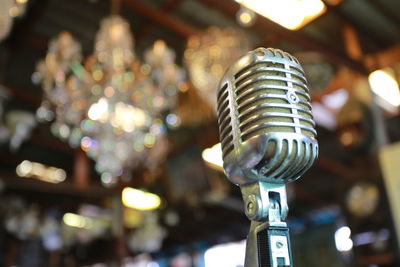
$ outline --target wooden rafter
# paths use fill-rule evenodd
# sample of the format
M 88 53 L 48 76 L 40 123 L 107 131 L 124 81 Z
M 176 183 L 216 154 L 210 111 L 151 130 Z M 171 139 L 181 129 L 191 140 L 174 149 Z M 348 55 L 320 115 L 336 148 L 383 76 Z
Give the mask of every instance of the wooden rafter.
M 154 22 L 156 21 L 150 21 L 152 22 L 148 23 L 142 27 L 140 29 L 136 34 L 135 32 L 135 40 L 138 41 L 147 35 L 148 35 L 157 27 L 157 23 Z M 169 14 L 173 12 L 182 2 L 182 0 L 168 0 L 170 1 L 166 1 L 162 6 L 161 9 L 164 13 Z
M 178 20 L 170 16 L 165 12 L 161 10 L 152 7 L 139 1 L 135 0 L 122 0 L 122 6 L 131 9 L 133 12 L 138 13 L 156 22 L 162 26 L 181 36 L 186 37 L 200 33 L 197 29 Z

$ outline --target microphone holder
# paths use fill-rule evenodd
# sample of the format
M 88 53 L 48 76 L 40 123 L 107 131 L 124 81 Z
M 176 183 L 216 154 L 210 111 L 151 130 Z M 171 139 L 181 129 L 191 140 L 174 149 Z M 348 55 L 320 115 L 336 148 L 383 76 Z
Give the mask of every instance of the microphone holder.
M 258 181 L 259 182 L 242 185 L 240 186 L 245 205 L 245 211 L 247 216 L 251 221 L 250 231 L 247 239 L 245 261 L 245 267 L 293 267 L 288 225 L 283 220 L 287 217 L 288 209 L 285 186 L 284 184 L 274 184 Z

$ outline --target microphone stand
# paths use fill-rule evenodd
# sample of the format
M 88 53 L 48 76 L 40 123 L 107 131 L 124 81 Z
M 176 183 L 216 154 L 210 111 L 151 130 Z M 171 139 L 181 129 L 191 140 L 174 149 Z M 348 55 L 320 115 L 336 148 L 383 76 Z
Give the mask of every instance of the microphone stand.
M 284 184 L 273 184 L 260 181 L 240 186 L 245 205 L 245 211 L 247 216 L 251 221 L 250 231 L 247 238 L 245 260 L 245 267 L 293 267 L 291 250 L 289 232 L 287 225 L 283 220 L 287 217 L 288 209 L 285 186 Z

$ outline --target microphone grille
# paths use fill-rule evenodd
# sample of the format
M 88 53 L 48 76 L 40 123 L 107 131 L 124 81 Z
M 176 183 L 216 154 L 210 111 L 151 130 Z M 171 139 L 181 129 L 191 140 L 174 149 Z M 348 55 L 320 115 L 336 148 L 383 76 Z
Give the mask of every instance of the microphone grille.
M 235 101 L 238 114 L 240 137 L 242 142 L 260 134 L 272 132 L 293 132 L 305 135 L 313 138 L 316 136 L 315 125 L 312 115 L 311 110 L 309 91 L 304 73 L 297 59 L 287 53 L 277 49 L 259 49 L 254 52 L 261 58 L 245 67 L 234 74 Z
M 289 54 L 278 49 L 268 48 L 258 48 L 240 59 L 228 69 L 221 83 L 217 98 L 218 108 L 218 122 L 224 162 L 231 163 L 232 158 L 227 159 L 232 151 L 240 153 L 242 144 L 252 138 L 260 136 L 268 137 L 268 152 L 264 161 L 257 165 L 257 172 L 268 178 L 288 181 L 296 178 L 313 163 L 317 155 L 318 144 L 315 140 L 316 132 L 311 109 L 309 91 L 304 72 L 298 60 Z M 288 166 L 296 160 L 300 162 L 295 166 Z M 274 154 L 274 160 L 267 160 Z M 277 174 L 284 173 L 286 177 Z
M 234 136 L 231 116 L 232 110 L 230 103 L 228 88 L 228 84 L 226 82 L 219 91 L 217 97 L 218 111 L 217 109 L 218 115 L 218 121 L 221 144 L 223 154 L 223 158 L 230 152 L 234 149 L 234 145 L 233 140 Z

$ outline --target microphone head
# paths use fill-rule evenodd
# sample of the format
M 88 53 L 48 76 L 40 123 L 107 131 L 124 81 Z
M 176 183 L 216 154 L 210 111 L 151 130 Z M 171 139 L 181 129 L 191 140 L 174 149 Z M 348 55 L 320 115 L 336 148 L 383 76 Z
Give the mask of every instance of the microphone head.
M 315 127 L 311 110 L 309 91 L 304 72 L 297 59 L 287 53 L 277 49 L 267 48 L 257 48 L 236 61 L 226 72 L 220 83 L 217 100 L 218 106 L 218 123 L 225 171 L 229 179 L 236 184 L 242 185 L 259 181 L 276 184 L 284 184 L 297 179 L 312 166 L 318 155 L 318 146 Z

